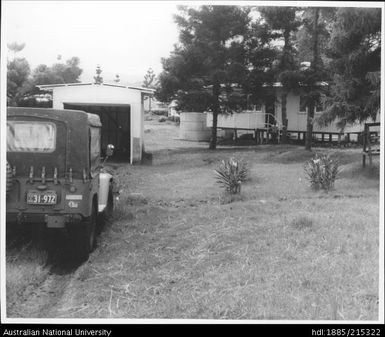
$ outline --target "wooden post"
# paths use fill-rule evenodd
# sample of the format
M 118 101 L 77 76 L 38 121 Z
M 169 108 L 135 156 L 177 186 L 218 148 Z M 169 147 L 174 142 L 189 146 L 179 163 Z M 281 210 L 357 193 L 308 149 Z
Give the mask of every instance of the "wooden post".
M 363 144 L 363 168 L 365 168 L 366 164 L 366 149 L 367 135 L 368 127 L 365 123 L 363 138 L 362 136 L 363 140 L 362 138 Z
M 341 147 L 341 133 L 339 133 L 338 136 L 338 146 Z
M 332 143 L 332 135 L 333 134 L 329 133 L 329 143 Z

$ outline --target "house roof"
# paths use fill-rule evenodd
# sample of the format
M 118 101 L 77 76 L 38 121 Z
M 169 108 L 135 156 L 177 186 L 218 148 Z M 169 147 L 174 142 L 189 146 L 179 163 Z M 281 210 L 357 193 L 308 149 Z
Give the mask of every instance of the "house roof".
M 283 87 L 283 84 L 280 82 L 275 82 L 271 84 L 263 84 L 263 87 Z M 327 82 L 323 81 L 320 81 L 313 83 L 317 86 L 328 86 L 329 84 Z
M 80 83 L 68 83 L 56 84 L 40 85 L 36 85 L 39 89 L 46 90 L 50 91 L 57 87 L 66 87 L 87 86 L 105 86 L 123 88 L 142 91 L 140 92 L 148 94 L 154 94 L 155 90 L 153 89 L 141 87 L 129 86 L 117 84 L 113 84 L 105 83 L 97 84 L 90 82 L 84 82 Z
M 268 88 L 279 88 L 283 87 L 283 84 L 280 82 L 274 82 L 272 83 L 265 83 L 261 86 L 263 87 Z M 322 81 L 318 81 L 314 83 L 316 87 L 317 86 L 327 86 L 329 85 L 328 82 Z M 241 90 L 241 89 L 238 84 L 234 83 L 232 83 L 231 82 L 230 87 L 236 90 L 238 89 Z M 204 87 L 206 89 L 210 89 L 214 86 L 213 85 L 209 85 Z M 222 88 L 226 88 L 226 86 L 225 84 L 221 84 L 220 87 Z M 303 85 L 299 84 L 301 85 L 299 86 L 305 86 Z

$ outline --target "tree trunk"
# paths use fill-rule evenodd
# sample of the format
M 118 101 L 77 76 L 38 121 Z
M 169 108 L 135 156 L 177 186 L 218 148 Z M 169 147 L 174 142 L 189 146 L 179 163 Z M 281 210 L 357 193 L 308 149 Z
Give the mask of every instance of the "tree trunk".
M 213 116 L 212 135 L 209 148 L 209 149 L 214 150 L 216 149 L 217 141 L 217 125 L 219 109 L 219 101 L 220 85 L 216 83 L 213 86 L 213 94 L 214 98 L 213 111 Z
M 318 31 L 319 12 L 319 8 L 315 7 L 314 10 L 313 31 L 312 42 L 313 59 L 311 65 L 312 70 L 314 75 L 318 70 L 318 63 L 319 57 L 318 42 L 319 29 Z M 307 129 L 305 143 L 305 150 L 311 150 L 312 145 L 313 127 L 313 123 L 315 108 L 315 101 L 313 93 L 311 94 L 311 101 L 308 106 L 307 121 Z M 313 89 L 315 89 L 314 84 L 313 82 Z
M 307 120 L 307 130 L 305 140 L 305 149 L 311 151 L 312 145 L 313 124 L 315 106 L 314 102 L 311 102 L 308 107 Z
M 281 114 L 283 127 L 282 128 L 282 140 L 281 138 L 282 143 L 287 143 L 287 128 L 288 124 L 287 113 L 287 106 L 286 108 L 287 102 L 287 93 L 283 93 L 281 97 Z
M 291 69 L 292 67 L 292 62 L 289 62 L 292 60 L 288 60 L 292 57 L 290 54 L 290 32 L 292 32 L 288 29 L 285 29 L 283 34 L 284 38 L 283 54 L 282 61 L 282 68 L 286 70 Z
M 314 13 L 313 32 L 312 42 L 313 46 L 313 60 L 311 65 L 313 69 L 314 73 L 316 73 L 319 69 L 318 70 L 319 53 L 318 46 L 319 40 L 318 42 L 319 29 L 318 25 L 319 17 L 319 11 L 320 9 L 316 7 L 315 9 L 314 7 Z

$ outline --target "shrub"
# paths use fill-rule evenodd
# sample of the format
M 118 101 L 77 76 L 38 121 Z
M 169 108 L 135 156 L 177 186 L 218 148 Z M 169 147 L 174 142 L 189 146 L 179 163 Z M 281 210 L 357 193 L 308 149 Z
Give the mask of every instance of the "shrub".
M 158 121 L 160 122 L 164 122 L 167 121 L 167 118 L 163 116 L 159 117 Z
M 316 190 L 323 189 L 327 191 L 334 187 L 335 180 L 340 172 L 338 160 L 331 159 L 329 155 L 325 154 L 316 154 L 315 157 L 306 162 L 304 168 L 305 173 L 306 177 L 309 181 L 312 188 Z
M 180 124 L 180 117 L 178 116 L 170 116 L 169 115 L 168 120 L 175 122 L 176 124 Z
M 236 194 L 240 192 L 241 188 L 241 183 L 245 181 L 248 175 L 247 164 L 240 160 L 232 158 L 228 160 L 222 160 L 222 161 L 218 169 L 215 169 L 216 177 L 218 185 L 219 183 L 223 187 L 231 194 Z
M 162 116 L 168 116 L 168 110 L 151 110 L 151 112 L 153 115 Z

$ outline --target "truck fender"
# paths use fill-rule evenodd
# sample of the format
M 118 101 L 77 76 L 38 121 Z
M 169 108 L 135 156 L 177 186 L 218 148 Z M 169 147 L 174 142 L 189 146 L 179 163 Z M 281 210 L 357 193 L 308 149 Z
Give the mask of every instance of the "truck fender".
M 106 172 L 101 172 L 99 175 L 99 179 L 98 208 L 98 213 L 103 212 L 107 205 L 110 183 L 112 179 L 112 175 Z

